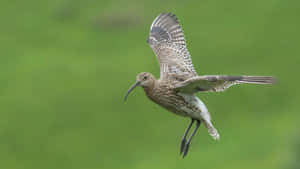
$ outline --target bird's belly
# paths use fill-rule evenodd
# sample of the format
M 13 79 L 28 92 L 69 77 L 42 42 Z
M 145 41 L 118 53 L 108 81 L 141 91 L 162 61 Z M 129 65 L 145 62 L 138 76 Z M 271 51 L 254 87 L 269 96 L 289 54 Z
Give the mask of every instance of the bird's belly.
M 172 95 L 160 96 L 158 100 L 157 97 L 154 98 L 150 97 L 151 101 L 152 100 L 156 103 L 169 111 L 181 116 L 190 117 L 194 119 L 199 119 L 199 120 L 203 118 L 210 120 L 210 115 L 205 105 L 204 104 L 197 96 L 179 93 L 178 94 Z
M 205 105 L 197 96 L 193 95 L 186 94 L 180 93 L 178 94 L 184 98 L 184 99 L 188 104 L 181 107 L 182 110 L 186 112 L 187 112 L 188 116 L 189 116 L 195 119 L 199 119 L 199 120 L 204 118 L 210 121 L 210 114 L 207 109 Z
M 189 116 L 185 109 L 183 107 L 185 101 L 183 100 L 181 96 L 178 96 L 175 95 L 171 96 L 160 96 L 158 100 L 157 98 L 159 97 L 149 97 L 151 100 L 169 111 L 181 116 Z
M 168 106 L 166 106 L 160 105 L 162 106 L 167 109 L 167 110 L 176 114 L 176 115 L 185 116 L 183 117 L 188 116 L 188 114 L 185 110 L 180 107 L 172 105 Z

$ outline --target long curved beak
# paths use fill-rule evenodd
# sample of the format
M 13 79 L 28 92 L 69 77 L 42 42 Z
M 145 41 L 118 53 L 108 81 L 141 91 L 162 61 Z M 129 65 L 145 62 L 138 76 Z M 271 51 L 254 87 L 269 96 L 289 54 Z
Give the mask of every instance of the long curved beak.
M 124 98 L 124 100 L 125 102 L 127 98 L 130 93 L 133 89 L 136 89 L 134 88 L 140 85 L 140 82 L 138 81 L 130 87 L 126 94 Z

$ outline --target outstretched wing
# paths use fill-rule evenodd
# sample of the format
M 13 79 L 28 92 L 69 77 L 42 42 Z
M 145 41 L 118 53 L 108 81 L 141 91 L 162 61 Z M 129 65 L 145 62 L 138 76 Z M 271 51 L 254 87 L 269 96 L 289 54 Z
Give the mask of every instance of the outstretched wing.
M 166 14 L 167 13 L 163 13 L 156 17 L 156 18 L 153 22 L 150 29 L 150 35 L 147 41 L 153 50 L 156 55 L 160 65 L 160 75 L 162 79 L 172 77 L 179 77 L 183 80 L 185 80 L 189 77 L 192 77 L 196 75 L 196 73 L 191 60 L 190 55 L 186 47 L 186 44 L 183 32 L 175 15 L 170 13 Z
M 176 84 L 175 89 L 179 92 L 192 94 L 198 92 L 204 92 L 209 91 L 216 92 L 223 91 L 228 88 L 232 86 L 232 85 L 244 83 L 255 84 L 272 84 L 276 81 L 273 77 L 269 76 L 236 76 L 216 75 L 209 75 L 205 76 L 199 76 L 188 79 L 182 82 Z

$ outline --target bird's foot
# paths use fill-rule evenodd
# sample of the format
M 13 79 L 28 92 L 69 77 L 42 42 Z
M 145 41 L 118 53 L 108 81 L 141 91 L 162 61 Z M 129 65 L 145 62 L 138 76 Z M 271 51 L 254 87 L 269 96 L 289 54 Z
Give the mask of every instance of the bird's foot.
M 190 143 L 191 142 L 189 142 L 185 144 L 183 151 L 183 159 L 187 154 L 189 149 Z
M 186 144 L 186 139 L 184 137 L 181 141 L 180 150 L 180 154 L 182 154 L 184 150 L 184 148 Z

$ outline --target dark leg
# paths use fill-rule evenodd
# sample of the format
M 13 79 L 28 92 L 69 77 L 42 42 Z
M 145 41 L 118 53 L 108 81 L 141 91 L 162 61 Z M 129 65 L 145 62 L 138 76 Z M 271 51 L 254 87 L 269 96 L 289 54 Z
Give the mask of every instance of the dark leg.
M 191 121 L 188 126 L 185 132 L 183 137 L 182 137 L 180 149 L 180 153 L 181 155 L 183 151 L 186 143 L 186 137 L 191 127 L 194 122 L 194 119 L 191 119 Z
M 188 140 L 186 144 L 185 145 L 183 152 L 184 152 L 183 157 L 183 158 L 187 155 L 189 148 L 190 143 L 192 139 L 200 125 L 200 120 L 197 120 L 196 126 Z

